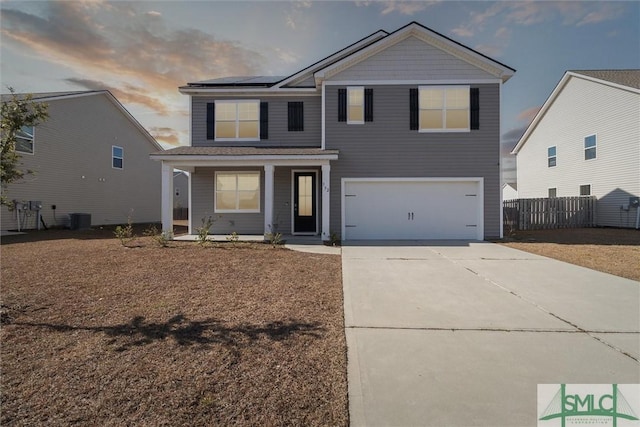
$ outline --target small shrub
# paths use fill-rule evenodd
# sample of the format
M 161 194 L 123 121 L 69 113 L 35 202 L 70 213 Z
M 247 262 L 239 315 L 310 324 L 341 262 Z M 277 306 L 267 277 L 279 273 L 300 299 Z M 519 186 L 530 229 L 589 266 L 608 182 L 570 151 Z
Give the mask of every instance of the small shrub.
M 265 234 L 265 237 L 274 248 L 278 245 L 279 245 L 283 244 L 282 235 L 281 233 L 275 232 L 277 233 L 271 232 Z
M 208 237 L 210 229 L 213 225 L 215 221 L 212 216 L 201 218 L 202 226 L 196 229 L 197 235 L 197 242 L 203 247 L 207 242 Z
M 239 235 L 234 231 L 230 235 L 226 237 L 226 240 L 230 242 L 235 246 L 235 245 L 239 240 Z
M 131 242 L 136 237 L 134 233 L 133 234 L 132 217 L 130 213 L 127 219 L 127 225 L 123 226 L 119 225 L 116 228 L 114 232 L 115 236 L 121 241 L 122 246 L 127 246 L 129 242 Z
M 165 232 L 161 232 L 155 225 L 151 225 L 144 231 L 144 235 L 150 237 L 154 241 L 161 247 L 168 247 L 170 241 L 173 240 L 173 232 L 169 231 Z
M 340 238 L 336 232 L 330 232 L 329 240 L 329 244 L 332 246 L 339 246 L 341 242 Z

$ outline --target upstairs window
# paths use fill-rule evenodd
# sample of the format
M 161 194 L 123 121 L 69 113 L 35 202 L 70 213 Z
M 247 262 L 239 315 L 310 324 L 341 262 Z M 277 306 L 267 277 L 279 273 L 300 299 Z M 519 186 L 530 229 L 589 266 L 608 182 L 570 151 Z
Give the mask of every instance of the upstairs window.
M 548 167 L 555 167 L 557 163 L 556 150 L 556 146 L 553 146 L 548 148 Z
M 112 146 L 112 167 L 115 169 L 123 169 L 123 148 L 118 146 Z
M 217 101 L 215 104 L 215 140 L 260 140 L 260 102 L 255 100 L 248 100 L 246 101 Z
M 347 87 L 347 123 L 352 124 L 364 124 L 364 87 Z
M 424 86 L 419 88 L 419 130 L 423 132 L 462 131 L 470 131 L 470 90 L 468 86 Z
M 557 196 L 557 188 L 548 188 L 548 197 L 551 198 L 556 198 Z
M 584 156 L 585 160 L 589 160 L 597 158 L 596 157 L 596 150 L 597 140 L 596 135 L 591 135 L 584 138 L 584 151 L 585 149 Z
M 356 87 L 338 88 L 338 122 L 347 122 L 347 124 L 363 124 L 366 122 L 373 122 L 373 88 Z
M 28 154 L 34 154 L 34 126 L 23 126 L 16 134 L 16 138 L 15 151 Z
M 580 188 L 580 196 L 590 196 L 591 194 L 591 185 L 581 185 Z

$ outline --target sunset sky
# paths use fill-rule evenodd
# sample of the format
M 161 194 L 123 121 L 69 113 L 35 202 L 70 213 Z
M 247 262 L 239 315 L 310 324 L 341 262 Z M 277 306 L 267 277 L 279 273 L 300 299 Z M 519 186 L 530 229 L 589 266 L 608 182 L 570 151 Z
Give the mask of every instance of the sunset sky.
M 188 143 L 188 97 L 180 94 L 177 87 L 188 82 L 233 75 L 289 75 L 380 29 L 391 32 L 414 20 L 516 69 L 516 75 L 503 87 L 503 151 L 509 150 L 567 69 L 640 68 L 640 2 L 506 1 L 502 2 L 422 1 L 287 1 L 233 2 L 211 1 L 117 1 L 79 0 L 75 1 L 0 1 L 1 82 L 4 92 L 8 85 L 21 92 L 109 89 L 164 147 Z

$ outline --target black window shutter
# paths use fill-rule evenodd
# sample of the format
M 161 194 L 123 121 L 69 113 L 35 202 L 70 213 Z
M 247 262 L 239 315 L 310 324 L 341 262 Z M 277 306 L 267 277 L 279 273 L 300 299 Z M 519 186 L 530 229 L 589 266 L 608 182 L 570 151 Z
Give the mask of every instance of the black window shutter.
M 304 121 L 303 102 L 288 102 L 288 131 L 304 131 Z
M 268 102 L 260 102 L 260 139 L 268 139 Z
M 475 130 L 479 130 L 479 88 L 470 88 L 470 129 Z
M 410 130 L 418 130 L 419 126 L 419 115 L 418 94 L 418 88 L 410 88 Z
M 347 92 L 346 88 L 338 89 L 338 122 L 347 122 Z
M 364 118 L 365 122 L 373 122 L 373 88 L 364 88 Z
M 215 103 L 207 103 L 206 129 L 206 140 L 213 140 L 215 137 L 215 133 L 214 129 L 215 125 Z

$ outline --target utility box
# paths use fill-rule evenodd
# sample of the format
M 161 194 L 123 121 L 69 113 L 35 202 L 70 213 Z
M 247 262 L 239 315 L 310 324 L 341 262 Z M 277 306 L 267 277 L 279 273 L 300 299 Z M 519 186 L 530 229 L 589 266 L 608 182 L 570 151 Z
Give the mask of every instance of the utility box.
M 629 206 L 634 208 L 638 208 L 640 204 L 640 198 L 638 197 L 630 197 L 629 200 Z
M 85 213 L 71 213 L 70 216 L 70 230 L 85 230 L 91 228 L 91 214 Z
M 29 210 L 34 211 L 41 210 L 42 208 L 42 202 L 40 201 L 29 201 Z

